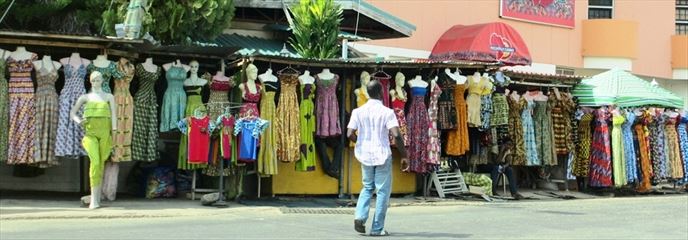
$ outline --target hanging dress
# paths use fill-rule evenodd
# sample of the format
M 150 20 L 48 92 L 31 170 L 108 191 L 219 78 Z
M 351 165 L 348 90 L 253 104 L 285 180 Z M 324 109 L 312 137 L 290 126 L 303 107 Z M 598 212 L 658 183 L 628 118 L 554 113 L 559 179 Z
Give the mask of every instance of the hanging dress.
M 666 166 L 666 155 L 664 138 L 665 138 L 664 128 L 665 126 L 665 121 L 661 114 L 658 114 L 658 116 L 654 116 L 652 121 L 649 126 L 650 132 L 651 152 L 653 171 L 653 181 L 659 181 L 668 177 Z
M 456 130 L 450 130 L 448 134 L 446 152 L 447 155 L 455 156 L 459 156 L 463 155 L 468 151 L 469 147 L 468 120 L 467 106 L 464 99 L 465 87 L 465 83 L 463 84 L 459 84 L 455 86 L 453 91 L 454 103 L 456 114 Z
M 110 60 L 108 66 L 104 67 L 99 67 L 95 66 L 92 61 L 87 67 L 88 73 L 89 76 L 93 71 L 97 71 L 101 73 L 103 78 L 102 86 L 102 90 L 107 93 L 112 93 L 110 86 L 110 80 L 114 78 L 115 79 L 123 78 L 122 77 L 122 73 L 118 71 L 117 64 L 111 61 Z
M 670 171 L 669 177 L 676 179 L 683 179 L 684 175 L 683 170 L 683 162 L 681 158 L 681 151 L 679 143 L 679 138 L 677 130 L 677 117 L 670 117 L 667 115 L 665 115 L 666 120 L 665 127 L 666 143 L 667 150 L 667 159 Z
M 229 103 L 229 92 L 231 91 L 233 79 L 232 77 L 219 76 L 213 76 L 209 85 L 210 92 L 208 102 L 208 114 L 211 119 L 217 119 L 220 115 L 224 113 L 226 107 L 230 106 Z
M 632 127 L 635 122 L 636 117 L 633 112 L 628 111 L 625 115 L 627 120 L 622 124 L 623 144 L 624 150 L 623 152 L 625 161 L 626 171 L 626 181 L 629 183 L 633 183 L 638 181 L 638 170 L 636 156 L 636 152 L 633 137 L 633 132 Z
M 145 69 L 141 63 L 136 66 L 136 74 L 138 81 L 138 90 L 135 95 L 134 100 L 134 121 L 132 139 L 132 160 L 151 162 L 158 159 L 159 155 L 157 148 L 157 144 L 159 136 L 158 129 L 158 105 L 155 90 L 155 83 L 160 78 L 161 72 L 161 68 L 156 66 L 155 72 L 150 72 Z
M 524 108 L 521 114 L 522 125 L 524 136 L 524 141 L 526 157 L 526 166 L 538 166 L 543 165 L 538 155 L 538 143 L 536 139 L 535 133 L 535 129 L 533 117 L 533 111 L 535 104 L 532 100 L 528 100 L 523 97 L 522 96 L 521 100 L 524 104 Z
M 390 84 L 391 76 L 383 76 L 385 77 L 375 76 L 377 75 L 373 73 L 372 80 L 378 80 L 381 85 L 382 89 L 382 101 L 384 106 L 389 107 L 390 107 L 390 94 L 389 96 Z M 385 74 L 383 73 L 379 73 L 383 75 Z
M 22 164 L 30 164 L 34 163 L 35 140 L 35 115 L 36 111 L 34 85 L 30 75 L 33 69 L 33 63 L 37 58 L 37 54 L 32 54 L 30 58 L 22 60 L 15 60 L 11 55 L 7 61 L 7 68 L 10 73 L 9 86 L 9 120 L 8 147 L 9 153 L 7 159 L 7 163 L 11 165 Z
M 611 145 L 612 149 L 612 160 L 613 166 L 612 166 L 614 186 L 619 187 L 623 186 L 627 184 L 626 169 L 626 162 L 624 154 L 624 144 L 622 134 L 622 125 L 625 121 L 624 117 L 620 115 L 612 117 Z
M 578 129 L 579 143 L 576 150 L 576 158 L 575 163 L 573 169 L 573 175 L 579 177 L 587 177 L 589 173 L 590 159 L 591 148 L 592 142 L 592 123 L 594 116 L 590 113 L 586 113 L 581 116 Z
M 642 192 L 646 192 L 650 190 L 652 186 L 653 170 L 652 158 L 651 153 L 651 132 L 648 127 L 652 125 L 653 120 L 651 116 L 648 111 L 642 111 L 641 116 L 638 116 L 638 120 L 634 128 L 636 133 L 635 136 L 638 141 L 638 145 L 640 176 L 640 183 L 638 186 L 638 191 Z
M 557 159 L 553 144 L 554 142 L 551 113 L 551 109 L 548 101 L 534 101 L 535 105 L 534 112 L 534 122 L 536 142 L 537 144 L 538 158 L 543 165 L 549 166 L 553 166 L 557 165 Z
M 209 155 L 205 154 L 205 161 L 201 161 L 200 159 L 194 159 L 192 162 L 188 150 L 193 147 L 204 146 L 209 149 L 209 145 L 198 145 L 193 143 L 190 145 L 189 137 L 192 136 L 188 132 L 181 135 L 181 138 L 179 146 L 178 163 L 178 169 L 185 170 L 190 170 L 202 168 L 206 168 L 208 163 Z M 183 88 L 186 93 L 186 100 L 187 98 L 185 113 L 186 117 L 194 119 L 194 113 L 196 109 L 200 109 L 204 111 L 208 111 L 203 104 L 201 94 L 203 86 L 183 86 Z
M 467 109 L 468 123 L 469 127 L 478 127 L 482 125 L 481 116 L 481 105 L 482 85 L 483 81 L 482 78 L 474 79 L 474 76 L 468 76 L 467 82 L 468 88 L 468 96 L 466 99 Z
M 509 122 L 509 105 L 507 101 L 507 97 L 505 94 L 506 87 L 510 84 L 510 80 L 506 79 L 502 82 L 495 80 L 494 85 L 495 85 L 495 89 L 492 95 L 492 113 L 490 126 L 495 127 L 506 126 Z
M 328 137 L 339 136 L 342 132 L 339 119 L 339 108 L 336 95 L 336 91 L 339 80 L 339 76 L 335 74 L 333 79 L 325 80 L 319 78 L 317 74 L 315 76 L 315 86 L 310 88 L 317 89 L 316 100 L 317 107 L 315 108 L 316 134 L 319 137 Z M 301 98 L 305 100 L 305 97 Z
M 301 102 L 299 108 L 300 145 L 299 147 L 300 157 L 296 164 L 295 170 L 303 172 L 308 171 L 314 171 L 316 166 L 314 140 L 316 133 L 315 105 L 313 101 L 315 97 L 316 88 L 316 84 L 300 84 L 301 98 Z
M 684 176 L 682 180 L 682 184 L 688 183 L 688 112 L 684 112 L 680 118 L 679 124 L 677 128 L 678 132 L 681 154 L 683 165 Z
M 276 133 L 274 128 L 274 124 L 269 124 L 265 129 L 260 140 L 260 147 L 257 160 L 258 168 L 258 172 L 264 176 L 271 175 L 276 175 L 278 172 L 276 152 Z M 260 103 L 260 118 L 261 118 L 270 123 L 275 123 L 275 117 L 274 119 L 276 109 L 275 102 L 275 96 L 279 86 L 279 82 L 264 82 L 263 85 L 262 100 Z
M 59 116 L 58 96 L 55 87 L 55 83 L 58 78 L 58 70 L 52 61 L 51 62 L 52 68 L 48 71 L 43 63 L 41 68 L 36 70 L 36 81 L 37 85 L 36 96 L 36 113 L 35 117 L 36 129 L 36 143 L 34 155 L 34 165 L 43 168 L 59 165 L 55 156 L 55 149 L 57 133 L 57 127 Z
M 261 115 L 258 108 L 258 104 L 261 98 L 261 85 L 256 83 L 255 84 L 256 92 L 252 94 L 245 82 L 244 85 L 244 96 L 242 96 L 243 101 L 242 105 L 240 109 L 240 117 L 247 117 L 252 116 L 256 117 Z
M 428 158 L 429 140 L 428 128 L 430 125 L 430 120 L 428 116 L 428 109 L 425 105 L 425 97 L 427 89 L 423 87 L 411 87 L 411 105 L 408 113 L 406 117 L 408 125 L 410 137 L 410 145 L 408 152 L 410 172 L 419 173 L 427 173 L 427 165 L 425 164 Z
M 235 121 L 234 135 L 237 136 L 238 135 L 239 148 L 238 152 L 237 157 L 240 161 L 247 162 L 252 162 L 256 161 L 257 155 L 258 140 L 265 129 L 270 123 L 262 119 L 256 117 L 241 118 Z
M 287 162 L 294 162 L 300 159 L 300 153 L 299 148 L 301 139 L 299 127 L 299 107 L 297 99 L 296 89 L 299 84 L 298 75 L 292 74 L 281 74 L 279 78 L 281 86 L 280 94 L 275 116 L 275 130 L 277 134 L 276 145 L 278 161 Z
M 0 132 L 0 162 L 5 162 L 8 156 L 8 133 L 7 129 L 9 129 L 9 108 L 8 104 L 0 104 L 0 129 L 3 129 Z M 9 103 L 8 92 L 8 83 L 5 77 L 6 62 L 6 53 L 3 53 L 4 55 L 0 57 L 0 103 Z
M 526 102 L 521 100 L 516 100 L 509 96 L 507 97 L 507 101 L 509 105 L 509 134 L 513 144 L 512 150 L 511 165 L 519 166 L 526 165 L 526 151 L 524 131 L 522 113 L 524 109 Z
M 70 64 L 72 57 L 64 66 L 65 82 L 59 96 L 59 117 L 57 135 L 56 156 L 61 157 L 67 157 L 84 156 L 86 153 L 82 146 L 81 142 L 84 135 L 84 131 L 80 125 L 70 119 L 70 111 L 80 96 L 86 93 L 84 84 L 87 71 L 83 61 L 76 68 Z M 82 115 L 84 110 L 79 110 L 78 115 Z
M 441 89 L 441 93 L 438 99 L 438 128 L 441 130 L 453 130 L 457 129 L 458 122 L 458 117 L 455 96 L 455 89 L 457 86 L 456 81 L 454 81 L 445 72 L 441 72 L 438 77 L 437 84 L 439 84 Z M 463 100 L 463 91 L 460 96 Z
M 610 136 L 607 121 L 609 118 L 609 112 L 605 109 L 599 109 L 594 112 L 595 118 L 595 128 L 591 147 L 590 164 L 590 171 L 589 175 L 590 179 L 590 186 L 597 187 L 610 187 L 612 184 L 611 159 Z
M 360 107 L 367 102 L 368 98 L 365 91 L 367 91 L 365 88 L 365 86 L 361 86 L 358 90 L 358 92 L 357 94 L 355 90 L 354 93 L 356 95 L 357 107 Z M 350 142 L 350 147 L 355 147 L 355 142 L 351 141 Z M 357 134 L 358 132 L 356 131 L 355 133 Z
M 395 91 L 396 96 L 393 97 L 391 104 L 399 125 L 399 131 L 402 137 L 405 147 L 409 146 L 410 142 L 408 134 L 408 127 L 405 115 L 405 111 L 406 99 L 401 99 L 398 93 Z M 396 141 L 392 141 L 391 144 L 394 145 Z
M 130 93 L 130 86 L 135 74 L 135 66 L 130 63 L 123 63 L 120 61 L 117 65 L 117 72 L 120 73 L 119 77 L 115 77 L 115 87 L 114 96 L 116 104 L 117 120 L 117 129 L 113 134 L 113 154 L 111 160 L 114 162 L 132 161 L 132 147 L 134 111 L 133 99 Z
M 428 132 L 428 157 L 426 163 L 428 171 L 434 171 L 439 168 L 441 151 L 440 140 L 440 132 L 437 126 L 438 114 L 438 99 L 442 92 L 442 91 L 438 83 L 433 85 L 435 86 L 431 88 L 430 95 L 430 99 L 428 111 L 428 117 L 430 121 Z
M 170 66 L 165 74 L 167 82 L 167 88 L 163 97 L 160 121 L 160 132 L 167 132 L 177 128 L 177 124 L 180 120 L 185 118 L 185 113 L 187 98 L 183 84 L 187 74 L 185 69 L 180 66 Z
M 479 126 L 479 131 L 487 131 L 491 129 L 491 120 L 493 109 L 493 105 L 492 94 L 494 87 L 490 80 L 487 78 L 481 78 L 482 89 L 481 98 L 480 114 L 481 122 Z
M 549 96 L 550 105 L 552 106 L 551 111 L 554 141 L 554 146 L 556 154 L 563 155 L 569 154 L 574 148 L 572 133 L 573 131 L 571 117 L 573 115 L 575 108 L 575 103 L 565 94 L 560 94 L 560 98 L 557 98 L 555 93 L 552 91 Z

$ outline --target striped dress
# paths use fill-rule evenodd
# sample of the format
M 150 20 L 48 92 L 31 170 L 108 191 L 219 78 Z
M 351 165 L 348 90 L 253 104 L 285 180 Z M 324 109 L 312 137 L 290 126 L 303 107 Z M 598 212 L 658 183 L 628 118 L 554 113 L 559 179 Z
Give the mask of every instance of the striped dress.
M 33 53 L 29 59 L 17 60 L 10 56 L 7 61 L 7 67 L 10 73 L 9 86 L 9 123 L 8 140 L 9 138 L 7 163 L 11 165 L 20 164 L 30 164 L 34 162 L 35 140 L 35 97 L 33 80 L 31 78 L 31 73 L 33 69 L 32 61 L 37 60 L 37 55 Z
M 55 150 L 57 130 L 59 114 L 58 96 L 55 87 L 55 83 L 58 78 L 58 72 L 53 64 L 51 70 L 45 70 L 48 68 L 44 64 L 36 72 L 37 87 L 36 98 L 36 113 L 35 117 L 36 125 L 36 143 L 34 155 L 34 163 L 39 167 L 43 168 L 58 165 L 55 155 Z
M 612 185 L 611 158 L 611 153 L 609 127 L 607 121 L 609 118 L 609 112 L 605 109 L 599 109 L 595 111 L 596 126 L 593 135 L 590 157 L 590 171 L 589 175 L 590 179 L 590 186 L 597 187 L 608 187 Z

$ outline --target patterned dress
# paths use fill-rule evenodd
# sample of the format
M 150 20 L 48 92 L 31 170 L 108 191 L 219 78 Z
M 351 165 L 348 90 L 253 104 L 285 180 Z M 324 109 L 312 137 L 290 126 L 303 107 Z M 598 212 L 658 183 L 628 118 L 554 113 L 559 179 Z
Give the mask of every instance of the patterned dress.
M 408 125 L 410 137 L 410 146 L 408 150 L 410 171 L 416 173 L 427 173 L 427 167 L 425 163 L 428 158 L 428 152 L 429 138 L 428 131 L 429 121 L 428 112 L 425 103 L 426 88 L 418 87 L 411 87 L 411 96 L 412 96 L 410 109 L 406 117 Z
M 455 106 L 456 102 L 454 96 L 455 89 L 457 86 L 456 82 L 451 80 L 449 76 L 447 76 L 446 72 L 441 72 L 438 78 L 437 84 L 439 84 L 441 88 L 441 93 L 438 100 L 438 105 L 439 109 L 438 114 L 438 128 L 441 130 L 450 130 L 457 129 L 457 123 L 458 119 L 457 114 L 457 107 Z M 462 100 L 463 98 L 463 91 L 461 95 Z
M 651 133 L 650 136 L 651 148 L 650 153 L 652 158 L 653 174 L 653 181 L 658 181 L 664 179 L 668 177 L 666 166 L 667 159 L 666 155 L 664 137 L 665 139 L 665 133 L 664 129 L 665 121 L 661 114 L 658 114 L 658 116 L 653 117 L 653 121 L 650 123 L 649 128 Z
M 58 70 L 53 64 L 51 70 L 46 70 L 45 63 L 36 72 L 37 91 L 36 92 L 36 113 L 35 117 L 36 125 L 36 143 L 34 155 L 34 164 L 42 168 L 59 165 L 55 156 L 55 149 L 57 133 L 57 127 L 59 116 L 58 96 L 55 87 L 55 83 L 58 78 Z
M 590 171 L 589 175 L 590 179 L 590 186 L 597 187 L 610 187 L 612 184 L 611 154 L 609 128 L 607 122 L 609 118 L 609 112 L 605 109 L 599 109 L 595 111 L 595 119 L 596 126 L 593 134 L 593 138 L 591 147 L 590 166 Z
M 314 113 L 315 109 L 315 105 L 313 101 L 315 97 L 316 85 L 312 84 L 303 84 L 300 86 L 301 94 L 301 101 L 299 109 L 300 119 L 299 117 L 300 135 L 300 145 L 299 147 L 300 157 L 296 164 L 296 171 L 314 171 L 316 166 L 314 138 L 316 133 L 316 121 Z
M 684 112 L 680 120 L 678 127 L 677 126 L 678 132 L 680 145 L 681 153 L 683 164 L 684 176 L 682 181 L 684 184 L 688 182 L 688 112 Z
M 176 129 L 179 121 L 185 118 L 185 113 L 187 98 L 183 83 L 186 78 L 186 71 L 183 67 L 171 66 L 165 74 L 167 81 L 167 88 L 163 97 L 160 121 L 160 132 L 167 132 Z
M 440 163 L 439 159 L 441 154 L 440 137 L 440 133 L 437 126 L 438 110 L 438 99 L 442 92 L 439 84 L 435 84 L 432 88 L 430 94 L 430 99 L 428 111 L 428 116 L 430 121 L 429 125 L 428 134 L 428 155 L 426 163 L 428 171 L 433 171 L 438 168 Z
M 7 104 L 0 104 L 0 129 L 4 129 L 0 132 L 0 162 L 6 161 L 8 152 L 8 132 L 4 130 L 9 129 L 9 109 Z M 6 56 L 2 56 L 0 59 L 0 102 L 5 103 L 9 102 L 8 93 L 8 83 L 5 78 Z
M 9 142 L 8 147 L 9 151 L 7 163 L 11 165 L 20 164 L 30 164 L 34 162 L 35 140 L 35 115 L 36 109 L 35 102 L 34 85 L 31 78 L 31 73 L 33 69 L 32 61 L 37 60 L 37 54 L 32 54 L 31 58 L 20 60 L 15 60 L 11 55 L 7 61 L 7 68 L 10 73 L 9 86 L 9 103 L 10 107 L 9 114 L 9 132 L 8 136 Z
M 257 116 L 261 116 L 258 108 L 258 104 L 261 98 L 261 85 L 256 83 L 255 85 L 256 91 L 254 94 L 249 89 L 246 83 L 244 83 L 244 97 L 242 95 L 243 103 L 240 109 L 240 117 Z
M 389 96 L 390 84 L 391 76 L 387 76 L 379 77 L 381 76 L 376 76 L 373 73 L 372 80 L 376 80 L 379 81 L 382 86 L 382 101 L 384 106 L 389 107 L 390 107 L 390 94 Z
M 157 148 L 157 142 L 159 137 L 158 130 L 158 118 L 157 120 L 158 105 L 154 87 L 156 82 L 160 78 L 161 72 L 160 66 L 156 68 L 155 72 L 149 72 L 140 63 L 136 67 L 136 75 L 138 79 L 138 90 L 135 95 L 134 102 L 134 120 L 132 142 L 132 160 L 151 162 L 156 160 L 160 157 Z
M 464 98 L 465 88 L 465 84 L 463 84 L 454 86 L 454 91 L 453 95 L 454 99 L 454 104 L 456 111 L 457 129 L 449 131 L 448 135 L 446 151 L 446 155 L 459 156 L 464 155 L 468 151 L 469 147 L 468 120 L 467 106 Z
M 573 131 L 571 117 L 575 109 L 575 102 L 563 93 L 558 100 L 556 94 L 552 91 L 549 97 L 550 104 L 552 107 L 551 111 L 554 139 L 554 146 L 557 154 L 564 155 L 574 150 L 573 137 Z
M 210 118 L 214 120 L 224 113 L 225 108 L 229 106 L 229 93 L 232 87 L 233 78 L 213 76 L 209 86 L 210 92 L 208 102 L 208 114 Z
M 521 114 L 521 118 L 523 131 L 524 135 L 523 139 L 524 139 L 526 161 L 526 165 L 531 166 L 536 166 L 543 165 L 538 155 L 538 144 L 536 140 L 535 132 L 535 128 L 533 118 L 533 111 L 535 104 L 533 101 L 525 99 L 525 97 L 522 97 L 521 100 L 523 102 L 524 108 Z
M 552 124 L 551 111 L 550 104 L 546 101 L 535 101 L 534 118 L 535 133 L 538 153 L 538 157 L 542 164 L 548 166 L 552 166 L 557 165 L 557 159 L 553 144 L 554 140 Z
M 276 106 L 275 105 L 275 97 L 279 84 L 278 82 L 264 82 L 262 101 L 260 103 L 260 118 L 261 118 L 270 123 L 265 129 L 260 140 L 260 147 L 257 160 L 258 168 L 258 172 L 263 175 L 275 175 L 278 173 L 276 153 L 276 135 L 274 127 Z
M 132 160 L 132 149 L 131 147 L 132 141 L 134 113 L 134 106 L 133 99 L 130 93 L 130 84 L 134 77 L 135 73 L 135 66 L 129 62 L 125 63 L 121 61 L 117 63 L 117 71 L 121 74 L 115 78 L 115 87 L 114 96 L 116 104 L 117 120 L 117 129 L 113 134 L 113 154 L 111 158 L 112 162 L 123 162 Z
M 60 93 L 59 98 L 59 117 L 57 135 L 56 156 L 63 157 L 67 157 L 84 156 L 86 153 L 82 146 L 81 141 L 84 135 L 84 131 L 80 125 L 70 119 L 70 112 L 72 107 L 76 102 L 78 98 L 86 92 L 84 84 L 87 71 L 83 62 L 76 68 L 68 62 L 67 64 L 64 64 L 65 84 Z M 76 114 L 83 115 L 83 109 Z
M 668 159 L 667 160 L 670 167 L 670 177 L 674 179 L 683 179 L 684 175 L 683 170 L 683 162 L 681 158 L 681 151 L 679 143 L 679 138 L 676 126 L 678 118 L 674 117 L 669 117 L 668 115 L 664 115 L 667 120 L 665 126 L 666 146 L 668 150 L 667 155 Z
M 612 149 L 612 158 L 613 168 L 612 166 L 614 186 L 619 187 L 623 186 L 627 184 L 626 169 L 626 162 L 624 154 L 624 144 L 622 134 L 622 125 L 625 121 L 624 117 L 620 115 L 612 117 L 612 122 L 613 126 L 611 134 L 612 141 L 611 145 Z
M 519 166 L 526 165 L 526 152 L 524 134 L 524 130 L 522 120 L 522 113 L 524 109 L 526 102 L 521 100 L 515 100 L 511 97 L 508 97 L 507 100 L 509 104 L 509 134 L 513 143 L 512 155 L 511 160 L 511 165 Z
M 579 123 L 578 133 L 579 139 L 579 143 L 576 150 L 576 158 L 575 163 L 573 169 L 573 175 L 579 177 L 587 177 L 589 173 L 590 159 L 591 148 L 592 140 L 592 128 L 591 124 L 594 117 L 592 113 L 586 113 L 581 116 Z
M 97 71 L 101 72 L 103 77 L 102 90 L 107 93 L 112 93 L 110 86 L 110 82 L 114 77 L 114 79 L 118 79 L 122 78 L 122 73 L 118 71 L 118 67 L 117 66 L 114 62 L 110 61 L 107 67 L 98 67 L 93 64 L 93 62 L 89 64 L 87 68 L 89 76 L 93 71 Z
M 339 108 L 336 94 L 336 90 L 339 79 L 339 76 L 335 74 L 333 79 L 327 80 L 320 79 L 316 73 L 315 78 L 316 86 L 312 87 L 317 90 L 316 100 L 317 104 L 315 119 L 316 123 L 316 135 L 319 137 L 325 137 L 338 136 L 342 134 L 339 118 Z M 306 99 L 304 96 L 302 99 Z
M 200 159 L 196 159 L 192 162 L 189 158 L 189 149 L 194 146 L 198 146 L 195 142 L 193 146 L 189 144 L 189 132 L 182 134 L 179 146 L 178 163 L 178 169 L 183 170 L 189 170 L 205 168 L 208 166 L 208 154 L 205 155 L 205 161 L 200 161 Z M 183 86 L 184 90 L 186 93 L 187 99 L 185 112 L 185 116 L 182 120 L 190 118 L 193 118 L 195 110 L 198 109 L 206 110 L 203 104 L 201 94 L 203 86 Z M 206 147 L 210 147 L 206 145 Z
M 300 160 L 300 154 L 299 147 L 301 142 L 299 118 L 299 108 L 296 89 L 299 84 L 298 75 L 290 74 L 283 74 L 279 76 L 281 88 L 278 104 L 275 116 L 275 130 L 277 134 L 276 144 L 277 156 L 278 160 L 285 162 L 294 162 Z
M 399 125 L 399 129 L 400 133 L 402 136 L 404 144 L 407 148 L 409 146 L 410 142 L 408 134 L 408 129 L 407 122 L 405 116 L 405 109 L 406 101 L 405 99 L 403 100 L 398 97 L 400 96 L 395 96 L 391 103 L 392 107 L 392 108 L 396 116 Z M 389 142 L 393 145 L 396 143 L 393 141 Z
M 640 183 L 638 186 L 638 191 L 643 192 L 649 191 L 651 188 L 652 179 L 654 174 L 653 172 L 653 168 L 651 152 L 651 137 L 650 139 L 651 132 L 648 127 L 652 122 L 652 117 L 647 111 L 643 111 L 636 124 L 634 128 L 636 133 L 635 136 L 638 140 L 639 166 L 641 172 L 640 179 Z
M 626 169 L 626 178 L 628 183 L 638 182 L 638 170 L 636 157 L 635 150 L 636 146 L 634 145 L 633 132 L 632 126 L 635 122 L 636 117 L 634 113 L 630 111 L 626 113 L 626 121 L 622 124 L 623 138 L 624 154 Z

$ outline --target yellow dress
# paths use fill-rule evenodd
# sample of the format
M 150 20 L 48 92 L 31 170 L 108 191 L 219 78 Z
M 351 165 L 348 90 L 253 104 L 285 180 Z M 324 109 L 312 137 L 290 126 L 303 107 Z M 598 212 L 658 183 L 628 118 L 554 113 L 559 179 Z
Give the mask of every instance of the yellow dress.
M 362 87 L 357 90 L 360 90 L 356 93 L 357 99 L 357 107 L 361 107 L 363 105 L 368 101 L 368 98 L 364 92 L 365 91 L 364 87 Z M 350 147 L 355 147 L 355 142 L 351 141 L 350 142 Z M 357 131 L 356 132 L 357 134 Z
M 457 123 L 457 128 L 449 131 L 448 135 L 447 146 L 446 151 L 447 155 L 458 156 L 464 155 L 469 149 L 469 140 L 467 118 L 467 108 L 465 100 L 464 101 L 465 84 L 461 84 L 454 87 L 454 98 L 456 111 Z
M 299 108 L 296 91 L 296 88 L 299 84 L 298 75 L 284 74 L 279 76 L 281 88 L 278 104 L 275 115 L 275 120 L 276 144 L 277 159 L 283 162 L 294 162 L 300 159 L 300 154 L 299 150 L 300 144 L 300 127 L 299 116 L 300 118 Z
M 469 126 L 474 127 L 478 127 L 482 125 L 481 110 L 481 97 L 484 91 L 484 87 L 486 79 L 484 78 L 479 79 L 476 83 L 473 76 L 469 76 L 467 80 L 468 84 L 468 90 L 469 94 L 466 100 L 467 108 L 468 122 Z

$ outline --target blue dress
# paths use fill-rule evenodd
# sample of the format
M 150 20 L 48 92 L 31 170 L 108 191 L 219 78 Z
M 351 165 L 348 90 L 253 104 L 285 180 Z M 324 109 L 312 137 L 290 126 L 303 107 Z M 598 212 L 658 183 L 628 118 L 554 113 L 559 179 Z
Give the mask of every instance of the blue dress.
M 626 163 L 626 177 L 628 183 L 632 183 L 638 181 L 638 172 L 637 161 L 635 152 L 635 148 L 633 136 L 633 127 L 636 117 L 634 113 L 630 111 L 626 113 L 626 121 L 623 123 L 622 128 L 624 152 L 624 156 Z
M 523 124 L 524 140 L 526 152 L 526 165 L 531 166 L 538 166 L 542 164 L 538 156 L 537 145 L 535 135 L 535 131 L 532 113 L 535 105 L 534 101 L 527 100 L 523 97 L 521 101 L 527 101 L 525 107 L 521 114 L 522 124 Z
M 252 162 L 256 161 L 258 153 L 257 149 L 260 136 L 265 129 L 269 126 L 269 122 L 265 120 L 258 118 L 242 118 L 237 120 L 235 124 L 234 131 L 234 136 L 241 134 L 238 139 L 239 144 L 239 148 L 238 159 L 245 162 Z
M 684 184 L 688 182 L 688 112 L 684 112 L 681 118 L 681 120 L 677 128 L 679 137 L 680 147 L 682 157 L 684 172 L 684 177 L 682 181 Z
M 183 83 L 186 78 L 186 72 L 183 67 L 171 66 L 166 73 L 167 84 L 168 86 L 165 92 L 161 111 L 160 124 L 160 132 L 166 132 L 177 128 L 177 123 L 181 120 L 185 118 L 185 109 L 187 101 Z

